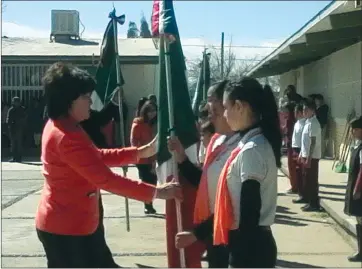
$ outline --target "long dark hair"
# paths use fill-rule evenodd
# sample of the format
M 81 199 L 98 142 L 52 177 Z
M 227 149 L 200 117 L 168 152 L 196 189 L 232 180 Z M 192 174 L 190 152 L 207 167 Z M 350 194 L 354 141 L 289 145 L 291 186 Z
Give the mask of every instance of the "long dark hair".
M 136 113 L 136 117 L 140 117 L 140 113 L 141 109 L 148 99 L 146 97 L 142 97 L 138 102 Z
M 153 124 L 153 120 L 148 118 L 148 113 L 153 109 L 157 111 L 156 108 L 156 106 L 153 101 L 147 100 L 143 105 L 139 113 L 139 117 L 142 118 L 145 123 Z
M 228 95 L 229 101 L 234 102 L 237 100 L 247 102 L 250 106 L 256 118 L 260 118 L 259 124 L 264 135 L 271 145 L 275 156 L 277 167 L 281 168 L 281 154 L 282 138 L 280 128 L 277 104 L 272 90 L 269 85 L 262 86 L 257 80 L 249 77 L 245 77 L 238 82 L 230 82 L 226 87 L 225 91 Z

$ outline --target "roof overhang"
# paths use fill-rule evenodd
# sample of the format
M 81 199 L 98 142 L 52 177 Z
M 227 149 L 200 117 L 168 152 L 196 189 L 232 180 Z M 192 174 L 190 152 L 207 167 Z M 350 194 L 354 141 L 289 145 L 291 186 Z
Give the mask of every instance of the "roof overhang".
M 278 75 L 320 59 L 334 52 L 350 46 L 362 40 L 362 7 L 356 7 L 354 1 L 333 1 L 322 10 L 315 16 L 303 27 L 283 43 L 275 50 L 252 68 L 247 74 L 257 78 Z
M 53 63 L 57 61 L 66 61 L 75 62 L 78 64 L 85 64 L 96 63 L 100 60 L 100 56 L 60 56 L 62 55 L 56 56 L 20 56 L 22 55 L 16 56 L 7 56 L 3 55 L 1 60 L 3 64 L 20 64 L 39 63 L 37 62 L 46 63 Z M 158 64 L 159 58 L 158 56 L 119 56 L 120 60 L 120 64 L 142 64 L 140 65 L 149 64 Z

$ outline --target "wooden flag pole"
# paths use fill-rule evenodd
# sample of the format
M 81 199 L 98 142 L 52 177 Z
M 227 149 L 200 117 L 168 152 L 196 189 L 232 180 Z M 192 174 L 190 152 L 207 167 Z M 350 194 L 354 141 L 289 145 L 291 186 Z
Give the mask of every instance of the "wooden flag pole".
M 119 104 L 118 104 L 120 120 L 120 128 L 121 146 L 125 148 L 125 139 L 124 135 L 125 131 L 123 117 L 123 89 L 121 86 L 121 79 L 120 66 L 118 50 L 118 31 L 116 18 L 114 17 L 112 19 L 113 24 L 114 36 L 114 41 L 116 60 L 117 87 L 118 86 L 119 87 L 118 94 L 118 100 Z M 129 205 L 129 203 L 128 198 L 125 198 L 126 216 L 126 224 L 127 230 L 129 233 L 130 229 Z M 127 177 L 128 166 L 124 166 L 123 168 L 122 166 L 123 172 L 123 177 Z M 114 11 L 114 16 L 115 16 L 115 12 Z
M 169 40 L 163 34 L 160 38 L 160 45 L 164 45 L 165 59 L 166 81 L 167 89 L 168 103 L 169 125 L 171 131 L 171 137 L 175 137 L 174 122 L 174 115 L 173 102 L 172 85 L 171 70 L 169 50 Z M 181 210 L 181 203 L 175 199 L 176 208 L 177 224 L 177 228 L 178 232 L 182 232 L 183 230 Z M 175 153 L 172 153 L 172 169 L 174 178 L 176 182 L 179 182 L 178 173 L 178 168 Z M 184 249 L 179 249 L 180 257 L 180 262 L 181 268 L 186 268 L 186 264 L 185 255 Z

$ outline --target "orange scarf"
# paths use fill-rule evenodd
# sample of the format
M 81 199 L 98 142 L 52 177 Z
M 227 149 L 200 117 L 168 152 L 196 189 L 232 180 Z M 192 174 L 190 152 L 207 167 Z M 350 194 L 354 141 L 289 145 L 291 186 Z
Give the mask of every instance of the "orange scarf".
M 231 229 L 234 222 L 234 218 L 232 202 L 227 183 L 227 175 L 230 168 L 231 162 L 235 159 L 246 143 L 251 137 L 255 136 L 261 132 L 259 130 L 255 130 L 255 131 L 245 135 L 243 144 L 240 148 L 239 146 L 232 151 L 220 175 L 217 188 L 215 205 L 214 216 L 214 234 L 213 232 L 214 240 L 213 245 L 227 245 L 229 241 L 229 232 Z
M 227 146 L 223 145 L 218 146 L 214 151 L 212 151 L 215 141 L 221 136 L 218 134 L 214 134 L 210 141 L 206 151 L 205 161 L 199 187 L 198 187 L 195 205 L 194 214 L 194 224 L 198 224 L 204 221 L 209 218 L 211 214 L 209 204 L 208 186 L 207 173 L 209 167 L 213 162 L 222 150 Z

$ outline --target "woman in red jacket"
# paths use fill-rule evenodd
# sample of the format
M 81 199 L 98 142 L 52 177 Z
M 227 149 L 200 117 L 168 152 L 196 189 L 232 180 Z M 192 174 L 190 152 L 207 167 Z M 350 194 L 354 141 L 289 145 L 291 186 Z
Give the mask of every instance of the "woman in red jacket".
M 90 268 L 99 265 L 97 260 L 98 247 L 93 235 L 98 225 L 99 219 L 99 210 L 98 201 L 100 188 L 112 193 L 145 202 L 151 202 L 154 198 L 165 199 L 180 198 L 180 188 L 175 184 L 163 185 L 159 187 L 125 178 L 112 172 L 109 166 L 119 166 L 138 162 L 140 158 L 146 158 L 151 156 L 155 153 L 154 142 L 139 148 L 107 149 L 98 149 L 93 143 L 78 123 L 89 117 L 91 101 L 91 94 L 96 85 L 89 73 L 78 68 L 60 63 L 55 63 L 47 71 L 43 79 L 44 90 L 49 119 L 43 131 L 42 140 L 42 172 L 45 178 L 42 194 L 36 215 L 36 226 L 38 237 L 43 245 L 48 262 L 48 267 L 77 268 Z
M 153 138 L 153 133 L 152 124 L 157 115 L 157 111 L 156 106 L 153 102 L 149 100 L 144 103 L 141 107 L 137 117 L 133 121 L 131 132 L 131 145 L 135 147 L 139 147 L 147 144 L 151 142 Z M 157 184 L 157 177 L 154 170 L 155 164 L 155 158 L 148 158 L 140 159 L 137 165 L 136 165 L 138 170 L 140 179 L 144 182 L 155 185 Z M 153 207 L 152 203 L 145 203 L 145 214 L 154 214 L 157 212 Z

